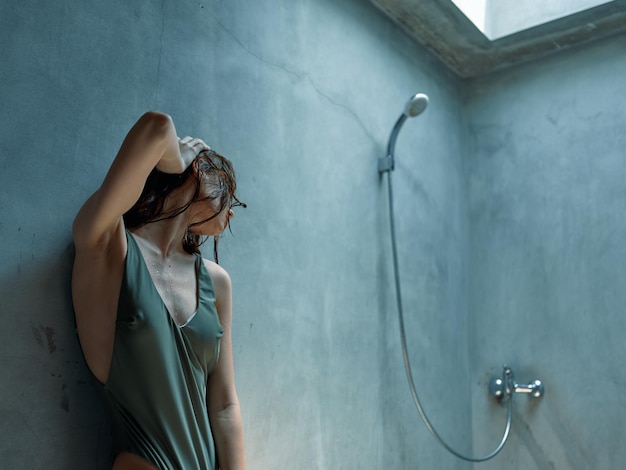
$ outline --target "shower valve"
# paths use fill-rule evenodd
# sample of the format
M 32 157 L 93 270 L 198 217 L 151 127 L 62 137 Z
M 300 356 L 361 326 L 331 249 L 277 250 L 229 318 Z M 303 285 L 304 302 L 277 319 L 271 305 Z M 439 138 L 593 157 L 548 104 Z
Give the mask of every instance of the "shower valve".
M 537 379 L 528 384 L 519 384 L 514 381 L 512 370 L 508 367 L 504 366 L 502 379 L 498 378 L 493 378 L 489 384 L 489 393 L 494 397 L 498 399 L 505 398 L 511 398 L 513 393 L 524 393 L 536 398 L 542 397 L 545 392 L 545 388 L 541 380 Z

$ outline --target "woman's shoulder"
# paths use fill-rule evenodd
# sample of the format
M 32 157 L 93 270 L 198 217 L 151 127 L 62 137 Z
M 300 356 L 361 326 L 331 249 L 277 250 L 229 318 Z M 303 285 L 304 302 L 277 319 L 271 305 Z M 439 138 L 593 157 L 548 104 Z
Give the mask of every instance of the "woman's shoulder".
M 226 289 L 230 290 L 231 284 L 231 280 L 230 276 L 227 271 L 223 267 L 211 260 L 203 258 L 203 263 L 206 268 L 208 272 L 215 289 L 220 290 Z
M 229 274 L 223 267 L 212 261 L 203 258 L 203 262 L 210 276 L 215 294 L 215 302 L 220 320 L 223 324 L 230 321 L 231 312 L 232 294 L 231 280 Z

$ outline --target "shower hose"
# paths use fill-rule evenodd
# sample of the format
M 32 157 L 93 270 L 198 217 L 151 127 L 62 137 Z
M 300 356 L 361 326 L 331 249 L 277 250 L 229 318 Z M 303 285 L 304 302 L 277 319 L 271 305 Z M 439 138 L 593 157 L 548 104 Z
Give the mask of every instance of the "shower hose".
M 482 462 L 490 459 L 496 456 L 502 449 L 508 437 L 511 426 L 512 408 L 512 396 L 509 392 L 505 398 L 507 402 L 507 415 L 506 424 L 502 438 L 495 450 L 488 454 L 482 457 L 468 457 L 456 451 L 445 442 L 436 431 L 426 415 L 419 399 L 413 379 L 407 348 L 401 292 L 395 229 L 393 200 L 392 181 L 391 172 L 387 170 L 388 180 L 388 197 L 390 229 L 396 294 L 403 358 L 407 377 L 412 397 L 418 412 L 424 423 L 429 431 L 444 448 L 457 457 L 463 460 L 471 462 Z

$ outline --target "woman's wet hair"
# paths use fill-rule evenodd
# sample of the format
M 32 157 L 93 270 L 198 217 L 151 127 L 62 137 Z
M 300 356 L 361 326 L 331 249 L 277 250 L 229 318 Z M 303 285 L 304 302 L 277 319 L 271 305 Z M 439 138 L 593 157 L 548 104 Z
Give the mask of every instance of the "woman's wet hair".
M 231 162 L 223 156 L 212 150 L 208 150 L 200 153 L 189 167 L 181 174 L 169 174 L 153 169 L 147 179 L 141 196 L 131 209 L 124 214 L 124 221 L 127 228 L 132 229 L 154 222 L 173 218 L 181 214 L 195 202 L 203 200 L 210 200 L 219 201 L 219 207 L 216 213 L 203 221 L 197 222 L 189 226 L 183 240 L 183 248 L 189 253 L 200 253 L 200 247 L 208 238 L 189 232 L 190 227 L 202 224 L 215 217 L 223 211 L 239 206 L 247 207 L 236 197 L 236 178 Z M 166 211 L 164 209 L 166 199 L 174 190 L 182 186 L 191 178 L 195 178 L 195 190 L 191 199 L 179 207 Z M 217 247 L 220 236 L 214 236 L 214 258 L 218 263 L 218 256 Z M 203 188 L 212 188 L 208 195 L 202 193 Z

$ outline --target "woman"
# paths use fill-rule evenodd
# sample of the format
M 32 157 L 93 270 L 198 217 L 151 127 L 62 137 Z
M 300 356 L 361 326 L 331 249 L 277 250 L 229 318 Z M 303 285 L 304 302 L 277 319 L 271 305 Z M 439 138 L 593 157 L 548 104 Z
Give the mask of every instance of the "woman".
M 231 282 L 228 273 L 216 263 L 202 259 L 198 248 L 201 237 L 212 236 L 217 238 L 228 225 L 233 214 L 232 207 L 240 204 L 235 194 L 235 178 L 230 162 L 214 152 L 201 140 L 188 137 L 179 139 L 170 116 L 149 111 L 140 118 L 127 135 L 100 188 L 86 201 L 74 221 L 73 230 L 76 253 L 72 279 L 72 292 L 78 333 L 84 356 L 112 416 L 114 469 L 241 469 L 245 467 L 241 418 L 234 380 L 231 338 Z

